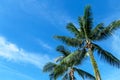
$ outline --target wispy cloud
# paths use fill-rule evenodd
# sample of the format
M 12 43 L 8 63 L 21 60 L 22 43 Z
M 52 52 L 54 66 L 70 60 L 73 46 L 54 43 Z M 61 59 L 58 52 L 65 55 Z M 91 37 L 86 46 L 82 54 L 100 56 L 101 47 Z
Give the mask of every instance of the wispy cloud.
M 11 14 L 12 16 L 13 12 L 9 10 L 15 9 L 15 11 L 17 7 L 18 12 L 20 9 L 21 13 L 24 12 L 22 13 L 29 15 L 27 16 L 32 16 L 42 19 L 46 20 L 46 22 L 48 21 L 50 23 L 57 26 L 59 23 L 59 25 L 63 25 L 70 21 L 71 21 L 71 16 L 69 16 L 69 15 L 66 10 L 65 10 L 59 6 L 54 3 L 60 4 L 59 1 L 55 1 L 55 0 L 51 2 L 52 1 L 46 0 L 6 0 L 5 3 L 3 2 L 5 1 L 0 2 L 4 4 L 5 5 L 7 5 L 7 7 L 3 7 L 3 5 L 1 4 L 0 7 L 4 8 L 3 9 L 2 13 L 3 12 L 4 12 L 3 15 L 6 14 Z
M 43 42 L 43 41 L 39 39 L 38 41 L 37 39 L 37 43 L 43 48 L 45 48 L 45 49 L 50 51 L 54 49 L 48 44 L 49 43 Z
M 8 41 L 3 37 L 0 37 L 0 57 L 7 59 L 9 61 L 20 62 L 29 63 L 34 65 L 42 69 L 42 68 L 46 62 L 47 63 L 48 61 L 52 61 L 51 60 L 48 55 L 39 54 L 31 53 L 26 51 L 21 48 L 18 47 L 14 44 Z M 44 60 L 45 59 L 47 60 Z
M 67 22 L 72 21 L 71 17 L 69 16 L 67 12 L 59 7 L 52 3 L 50 2 L 52 1 L 44 0 L 39 0 L 41 1 L 35 0 L 19 0 L 21 1 L 17 2 L 19 6 L 21 9 L 22 10 L 28 14 L 37 16 L 37 17 L 46 19 L 48 22 L 52 24 L 57 26 L 58 24 L 61 25 L 65 25 Z

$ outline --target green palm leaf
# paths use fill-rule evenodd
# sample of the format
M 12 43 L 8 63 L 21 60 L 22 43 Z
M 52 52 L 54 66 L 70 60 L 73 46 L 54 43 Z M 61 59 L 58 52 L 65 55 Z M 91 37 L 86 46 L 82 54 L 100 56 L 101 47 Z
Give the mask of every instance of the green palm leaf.
M 64 56 L 68 56 L 70 53 L 71 52 L 62 45 L 58 45 L 60 46 L 57 46 L 56 50 L 62 54 Z
M 120 20 L 116 20 L 118 21 L 114 21 L 102 30 L 99 32 L 96 38 L 97 40 L 101 40 L 105 39 L 110 36 L 111 36 L 114 31 L 119 28 L 120 28 Z
M 83 29 L 84 24 L 84 20 L 83 17 L 78 17 L 78 21 L 80 28 L 80 29 L 83 33 L 84 30 Z
M 93 44 L 94 51 L 95 50 L 96 50 L 98 54 L 99 56 L 100 54 L 101 59 L 105 60 L 107 62 L 112 65 L 117 67 L 120 68 L 120 60 L 118 59 L 109 52 L 103 49 L 99 46 L 97 44 Z
M 60 64 L 58 65 L 54 68 L 54 78 L 56 78 L 56 79 L 64 74 L 67 70 L 68 69 L 67 66 Z
M 73 23 L 69 23 L 66 28 L 76 36 L 80 35 L 79 34 L 79 31 L 78 30 L 74 25 Z
M 91 35 L 90 39 L 94 41 L 96 40 L 100 40 L 98 39 L 99 33 L 104 29 L 104 25 L 105 24 L 101 23 L 99 24 L 91 31 Z
M 82 50 L 78 50 L 73 53 L 72 53 L 66 57 L 61 61 L 62 64 L 66 64 L 69 68 L 71 66 L 80 64 L 83 60 L 86 54 L 86 50 L 84 49 Z
M 60 56 L 56 58 L 55 59 L 56 64 L 57 62 L 61 62 L 65 57 L 66 56 Z
M 83 19 L 84 23 L 83 26 L 80 27 L 84 27 L 87 34 L 88 36 L 91 32 L 91 31 L 93 24 L 93 20 L 91 11 L 91 7 L 89 5 L 85 7 L 85 9 Z
M 43 72 L 52 72 L 54 68 L 56 65 L 55 63 L 49 62 L 43 67 Z
M 62 56 L 57 57 L 55 60 L 55 62 L 57 62 L 61 61 L 67 56 L 70 54 L 70 51 L 63 46 L 64 45 L 60 45 L 56 47 L 56 50 L 62 54 Z
M 79 47 L 83 45 L 83 41 L 78 39 L 68 37 L 64 36 L 56 36 L 53 38 L 60 40 L 66 44 L 70 46 Z
M 85 78 L 89 78 L 91 80 L 95 80 L 95 77 L 89 73 L 84 71 L 80 69 L 78 69 L 74 67 L 74 70 L 84 79 Z

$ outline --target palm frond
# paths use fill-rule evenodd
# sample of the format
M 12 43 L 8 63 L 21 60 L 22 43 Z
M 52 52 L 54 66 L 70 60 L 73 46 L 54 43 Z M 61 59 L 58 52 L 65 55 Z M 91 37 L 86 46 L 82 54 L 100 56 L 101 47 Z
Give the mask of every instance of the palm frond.
M 60 52 L 63 56 L 68 56 L 70 53 L 71 52 L 62 45 L 60 45 L 56 47 L 56 50 Z
M 79 34 L 79 31 L 78 30 L 74 25 L 73 23 L 68 23 L 67 27 L 66 28 L 76 36 L 80 35 Z
M 79 31 L 79 35 L 77 36 L 76 37 L 80 39 L 85 39 L 85 35 L 84 28 L 84 22 L 83 17 L 78 17 L 78 21 L 80 28 L 78 29 Z
M 91 31 L 93 24 L 93 20 L 91 11 L 91 7 L 89 5 L 85 7 L 84 16 L 83 15 L 84 27 L 85 29 L 88 36 L 91 32 Z
M 55 63 L 56 62 L 62 61 L 66 56 L 68 56 L 71 52 L 62 45 L 58 45 L 60 46 L 57 46 L 56 50 L 60 52 L 60 53 L 63 55 L 58 57 L 55 59 Z
M 102 30 L 101 31 L 100 33 L 99 31 L 97 38 L 95 39 L 100 40 L 107 39 L 107 37 L 111 36 L 114 31 L 119 28 L 120 28 L 120 20 L 116 20 L 118 21 L 114 21 Z
M 68 69 L 67 66 L 61 64 L 57 65 L 54 69 L 54 78 L 57 78 L 63 75 L 67 70 Z
M 60 56 L 56 58 L 55 57 L 55 61 L 56 63 L 61 61 L 66 57 L 64 56 Z
M 113 55 L 109 52 L 103 49 L 99 46 L 96 44 L 92 43 L 93 47 L 93 49 L 97 51 L 98 55 L 100 55 L 101 59 L 102 59 L 108 63 L 113 66 L 115 66 L 119 68 L 120 68 L 120 60 L 118 59 Z
M 74 67 L 74 70 L 84 79 L 85 78 L 89 78 L 91 80 L 95 80 L 95 77 L 89 73 L 80 69 L 78 69 Z
M 52 72 L 54 68 L 56 65 L 55 63 L 49 62 L 43 67 L 43 72 Z
M 56 36 L 53 38 L 60 40 L 69 46 L 78 47 L 79 47 L 83 45 L 83 41 L 78 39 L 68 37 L 64 36 Z
M 98 40 L 99 33 L 104 29 L 104 25 L 105 24 L 101 23 L 99 24 L 91 31 L 91 35 L 90 39 L 94 41 L 94 40 Z
M 69 67 L 75 65 L 73 66 L 80 64 L 83 60 L 86 54 L 86 50 L 84 49 L 82 50 L 78 50 L 73 53 L 72 53 L 66 57 L 60 62 L 63 64 L 65 64 Z
M 80 29 L 83 33 L 84 30 L 83 29 L 84 24 L 84 20 L 83 17 L 78 17 L 78 21 L 80 28 Z

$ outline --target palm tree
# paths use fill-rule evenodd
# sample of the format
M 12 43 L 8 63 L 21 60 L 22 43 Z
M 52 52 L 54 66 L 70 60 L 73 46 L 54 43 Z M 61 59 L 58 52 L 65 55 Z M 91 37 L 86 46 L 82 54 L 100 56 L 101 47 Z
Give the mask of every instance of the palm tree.
M 81 50 L 76 50 L 73 55 L 73 53 L 72 53 L 68 50 L 63 47 L 65 46 L 59 46 L 57 47 L 57 51 L 58 51 L 63 55 L 55 59 L 57 60 L 54 60 L 58 63 L 54 63 L 50 62 L 45 65 L 43 69 L 44 72 L 50 72 L 50 80 L 54 79 L 55 80 L 60 76 L 64 75 L 63 76 L 62 80 L 74 80 L 76 79 L 74 73 L 75 72 L 77 72 L 84 80 L 84 78 L 88 78 L 92 80 L 95 80 L 94 76 L 93 76 L 89 73 L 83 70 L 76 67 L 76 65 L 80 64 L 85 56 L 86 53 L 84 49 L 84 52 L 80 51 Z M 83 53 L 85 54 L 80 54 Z M 76 59 L 76 63 L 75 61 Z M 75 57 L 72 57 L 73 56 Z
M 105 28 L 104 23 L 101 23 L 94 27 L 93 26 L 93 20 L 91 11 L 91 7 L 89 5 L 85 7 L 84 16 L 78 18 L 78 21 L 80 26 L 79 28 L 75 27 L 73 23 L 68 23 L 67 27 L 66 28 L 75 35 L 73 36 L 75 37 L 70 38 L 72 37 L 62 36 L 55 36 L 55 38 L 60 40 L 64 42 L 66 44 L 70 46 L 76 47 L 78 48 L 85 47 L 90 57 L 91 62 L 94 70 L 94 75 L 95 73 L 96 80 L 101 80 L 101 78 L 98 68 L 96 61 L 94 57 L 94 52 L 97 51 L 97 53 L 101 58 L 99 59 L 102 59 L 111 65 L 120 68 L 120 60 L 118 59 L 109 52 L 105 50 L 95 43 L 97 41 L 101 41 L 105 39 L 106 39 L 111 36 L 114 31 L 119 28 L 120 28 L 120 20 L 116 20 L 112 22 L 107 26 Z

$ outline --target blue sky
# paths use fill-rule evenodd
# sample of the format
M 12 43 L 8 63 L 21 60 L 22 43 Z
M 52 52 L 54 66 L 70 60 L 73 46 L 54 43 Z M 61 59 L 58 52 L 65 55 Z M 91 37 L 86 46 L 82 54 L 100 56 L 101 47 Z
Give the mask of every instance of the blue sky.
M 92 10 L 94 19 L 94 25 L 101 22 L 105 22 L 107 26 L 111 21 L 118 19 L 120 19 L 120 4 L 119 6 L 120 1 L 118 0 L 99 0 L 101 1 L 93 0 L 0 0 L 0 79 L 3 80 L 49 80 L 48 74 L 46 74 L 42 72 L 42 68 L 47 62 L 52 61 L 56 56 L 60 55 L 55 51 L 55 47 L 60 44 L 61 44 L 61 42 L 54 40 L 53 37 L 55 34 L 62 35 L 70 35 L 70 33 L 65 29 L 65 25 L 69 22 L 73 22 L 75 25 L 79 25 L 77 23 L 77 18 L 83 14 L 83 12 L 85 5 L 89 4 L 92 6 Z M 97 60 L 101 74 L 103 80 L 118 80 L 120 79 L 119 74 L 120 74 L 120 70 L 110 66 L 99 59 L 97 59 Z M 116 57 L 120 59 L 120 46 L 119 48 L 120 42 L 120 35 L 119 30 L 115 32 L 114 36 L 103 42 L 99 43 L 103 48 L 107 50 L 112 52 Z M 83 69 L 93 74 L 92 69 L 88 60 L 86 60 L 84 65 L 81 66 Z

